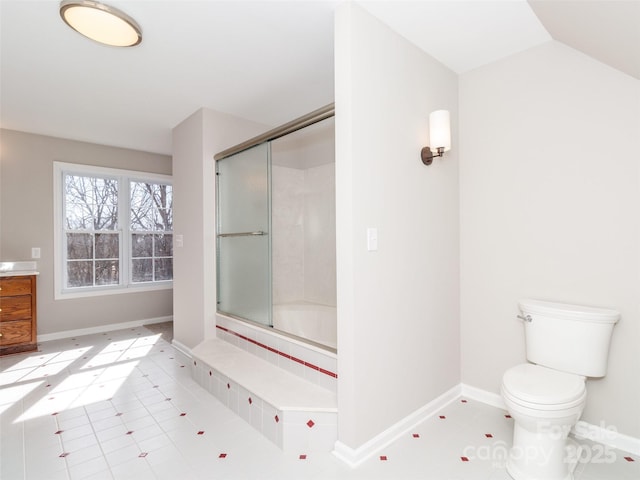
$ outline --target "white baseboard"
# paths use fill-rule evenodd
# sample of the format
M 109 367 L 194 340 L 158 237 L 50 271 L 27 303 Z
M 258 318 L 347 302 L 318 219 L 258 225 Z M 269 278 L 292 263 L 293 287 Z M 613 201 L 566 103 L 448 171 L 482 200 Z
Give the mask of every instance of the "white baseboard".
M 502 397 L 498 394 L 461 383 L 373 438 L 358 448 L 354 449 L 339 441 L 335 443 L 333 454 L 351 467 L 356 467 L 396 440 L 410 431 L 417 425 L 460 397 L 468 398 L 494 407 L 507 410 Z M 572 434 L 578 438 L 584 438 L 636 455 L 640 455 L 640 439 L 619 433 L 615 429 L 594 425 L 580 420 L 572 430 Z
M 382 449 L 410 431 L 417 425 L 438 412 L 444 407 L 460 397 L 461 392 L 460 385 L 457 385 L 397 423 L 356 449 L 350 447 L 339 441 L 335 443 L 333 454 L 351 467 L 356 467 L 362 463 Z
M 147 325 L 166 322 L 174 320 L 172 316 L 167 316 L 165 317 L 161 317 L 137 320 L 128 322 L 118 323 L 79 329 L 69 330 L 47 334 L 37 335 L 37 342 L 41 342 L 69 338 L 79 336 L 92 334 L 137 327 Z
M 602 425 L 594 425 L 580 420 L 572 429 L 572 434 L 577 438 L 582 438 L 587 439 L 627 452 L 640 456 L 640 439 L 619 433 L 613 428 Z
M 622 450 L 636 455 L 640 455 L 640 439 L 617 432 L 614 428 L 594 425 L 580 420 L 572 429 L 571 433 L 576 437 L 588 439 L 610 447 Z M 462 396 L 499 408 L 507 410 L 501 395 L 484 390 L 461 383 Z
M 501 396 L 502 395 L 497 394 L 462 383 L 461 388 L 462 396 L 498 408 L 506 410 L 506 406 Z
M 173 338 L 172 342 L 172 346 L 177 350 L 188 357 L 188 358 L 192 358 L 192 352 L 190 348 Z

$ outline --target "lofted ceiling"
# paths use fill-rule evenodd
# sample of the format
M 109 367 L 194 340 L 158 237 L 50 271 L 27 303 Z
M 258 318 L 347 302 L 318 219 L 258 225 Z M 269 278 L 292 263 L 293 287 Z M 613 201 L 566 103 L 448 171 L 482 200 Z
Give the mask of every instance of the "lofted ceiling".
M 133 16 L 143 29 L 143 43 L 137 47 L 121 49 L 99 45 L 69 29 L 58 16 L 58 0 L 0 0 L 0 125 L 4 128 L 147 151 L 171 154 L 171 129 L 202 106 L 276 127 L 333 101 L 333 20 L 335 8 L 346 0 L 117 0 L 105 2 Z M 554 38 L 640 80 L 640 0 L 377 0 L 364 0 L 357 3 L 455 72 L 462 73 L 550 40 Z

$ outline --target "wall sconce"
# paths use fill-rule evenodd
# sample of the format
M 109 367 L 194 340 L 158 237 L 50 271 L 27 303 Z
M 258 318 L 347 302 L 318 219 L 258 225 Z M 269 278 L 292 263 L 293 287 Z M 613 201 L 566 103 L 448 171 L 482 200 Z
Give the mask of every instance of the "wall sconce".
M 425 146 L 421 151 L 421 156 L 422 162 L 426 165 L 431 165 L 434 157 L 442 157 L 444 152 L 450 150 L 451 146 L 450 125 L 450 114 L 448 110 L 438 110 L 433 112 L 429 115 L 430 133 L 430 140 L 431 146 Z M 432 148 L 437 152 L 433 153 Z
M 125 47 L 138 45 L 142 40 L 142 32 L 138 24 L 130 17 L 123 12 L 117 9 L 93 0 L 63 0 L 60 5 L 60 15 L 66 24 L 81 34 L 97 42 L 112 46 Z

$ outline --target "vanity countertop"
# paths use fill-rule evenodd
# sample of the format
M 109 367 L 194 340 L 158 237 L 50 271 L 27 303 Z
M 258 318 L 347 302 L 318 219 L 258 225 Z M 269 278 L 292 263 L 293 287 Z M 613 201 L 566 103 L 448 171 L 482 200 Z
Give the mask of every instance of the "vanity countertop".
M 15 262 L 0 262 L 0 277 L 18 276 L 29 275 L 38 275 L 39 273 L 37 270 L 37 262 L 33 261 L 19 261 Z

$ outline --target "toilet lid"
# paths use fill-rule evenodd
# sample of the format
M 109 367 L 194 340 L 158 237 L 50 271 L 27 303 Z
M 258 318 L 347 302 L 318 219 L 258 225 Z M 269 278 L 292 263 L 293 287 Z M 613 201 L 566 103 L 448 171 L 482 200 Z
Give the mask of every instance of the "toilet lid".
M 503 377 L 503 387 L 511 396 L 528 403 L 544 405 L 556 405 L 567 404 L 578 400 L 584 395 L 585 387 L 584 377 L 551 369 L 533 364 L 522 364 L 508 370 Z

